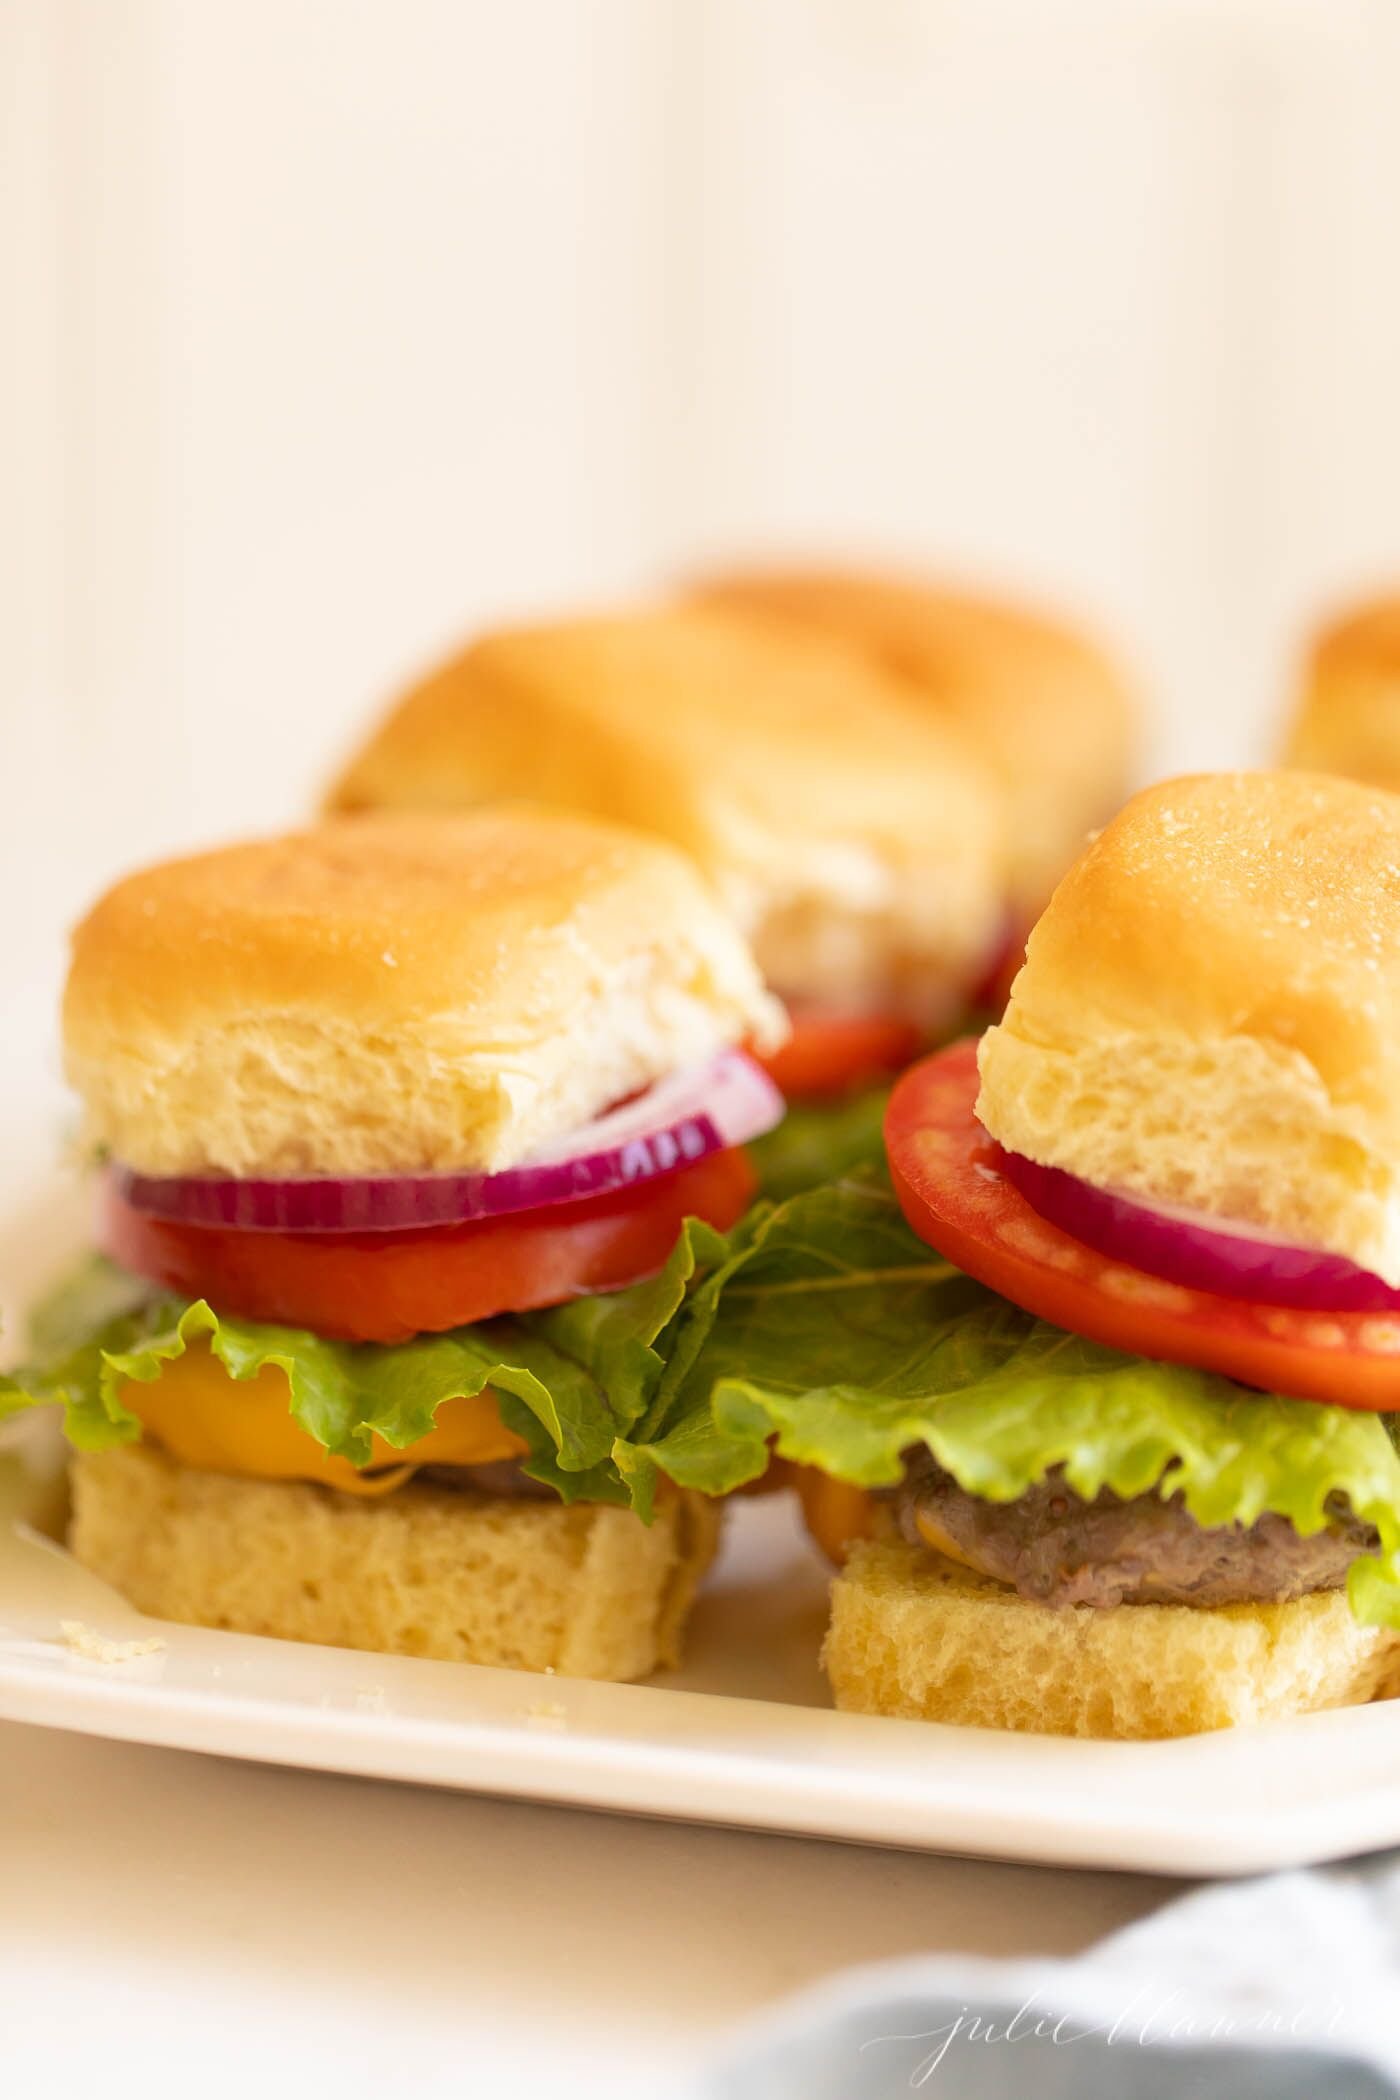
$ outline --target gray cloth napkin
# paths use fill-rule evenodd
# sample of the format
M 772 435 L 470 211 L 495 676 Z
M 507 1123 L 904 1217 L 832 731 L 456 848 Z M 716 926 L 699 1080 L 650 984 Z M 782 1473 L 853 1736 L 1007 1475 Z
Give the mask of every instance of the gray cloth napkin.
M 1400 1854 L 1346 1868 L 1285 1874 L 1200 1889 L 1072 1960 L 1000 1962 L 945 1957 L 875 1966 L 846 1973 L 788 2002 L 738 2038 L 700 2086 L 700 2100 L 889 2100 L 907 2092 L 942 2093 L 957 2100 L 1176 2100 L 1400 2100 Z

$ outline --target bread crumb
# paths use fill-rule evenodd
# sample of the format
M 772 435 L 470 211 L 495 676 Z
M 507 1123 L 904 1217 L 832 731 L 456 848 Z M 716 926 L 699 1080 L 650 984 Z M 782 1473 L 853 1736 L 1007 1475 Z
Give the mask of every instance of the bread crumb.
M 162 1651 L 167 1647 L 166 1641 L 158 1636 L 128 1640 L 112 1640 L 79 1620 L 61 1620 L 60 1633 L 64 1643 L 72 1654 L 84 1660 L 105 1664 L 120 1663 Z
M 567 1709 L 561 1702 L 544 1700 L 534 1702 L 521 1710 L 521 1715 L 531 1727 L 552 1731 L 563 1732 L 567 1727 Z

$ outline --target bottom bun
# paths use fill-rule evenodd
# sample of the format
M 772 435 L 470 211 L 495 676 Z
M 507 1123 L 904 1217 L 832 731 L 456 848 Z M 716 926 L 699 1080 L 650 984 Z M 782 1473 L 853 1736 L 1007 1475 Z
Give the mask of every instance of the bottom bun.
M 881 1540 L 857 1544 L 832 1589 L 832 1615 L 823 1655 L 837 1705 L 846 1710 L 1026 1732 L 1102 1738 L 1163 1738 L 1267 1721 L 1400 1693 L 1400 1634 L 1356 1624 L 1342 1592 L 1317 1592 L 1292 1602 L 1207 1608 L 1149 1604 L 1051 1609 L 918 1546 Z
M 309 1484 L 257 1480 L 189 1469 L 147 1444 L 74 1457 L 70 1545 L 75 1557 L 148 1615 L 188 1623 L 320 1644 L 618 1681 L 633 1680 L 676 1660 L 692 1597 L 718 1541 L 719 1506 L 698 1495 L 680 1494 L 662 1504 L 650 1528 L 627 1510 L 593 1504 L 562 1504 L 411 1483 L 379 1501 L 364 1501 Z

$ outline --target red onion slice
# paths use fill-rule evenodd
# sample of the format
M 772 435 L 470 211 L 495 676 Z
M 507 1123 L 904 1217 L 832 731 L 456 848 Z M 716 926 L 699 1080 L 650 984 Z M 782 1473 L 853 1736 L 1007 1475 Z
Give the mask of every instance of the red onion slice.
M 700 1067 L 673 1074 L 522 1164 L 494 1174 L 454 1173 L 347 1178 L 247 1179 L 228 1177 L 149 1177 L 117 1163 L 111 1171 L 116 1192 L 131 1208 L 184 1225 L 275 1232 L 355 1233 L 410 1230 L 465 1223 L 607 1195 L 693 1164 L 713 1152 L 746 1143 L 772 1128 L 785 1112 L 781 1094 L 748 1055 L 731 1049 Z
M 1043 1218 L 1103 1255 L 1185 1287 L 1265 1304 L 1334 1312 L 1395 1312 L 1400 1309 L 1400 1292 L 1339 1255 L 1293 1245 L 1261 1230 L 1141 1201 L 1094 1187 L 1062 1170 L 1033 1163 L 1022 1155 L 1001 1151 L 999 1163 L 1005 1176 Z

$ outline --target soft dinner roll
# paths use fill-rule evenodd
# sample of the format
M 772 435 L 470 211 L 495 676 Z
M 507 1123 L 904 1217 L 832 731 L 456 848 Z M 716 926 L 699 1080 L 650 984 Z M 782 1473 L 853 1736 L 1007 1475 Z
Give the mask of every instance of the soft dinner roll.
M 601 1679 L 630 1680 L 673 1662 L 696 1584 L 713 1557 L 720 1506 L 692 1493 L 665 1498 L 651 1527 L 623 1508 L 498 1497 L 414 1482 L 381 1501 L 361 1502 L 320 1486 L 246 1479 L 181 1466 L 150 1445 L 74 1456 L 71 1549 L 77 1558 L 150 1616 L 285 1639 Z
M 828 633 L 853 644 L 925 695 L 945 718 L 958 723 L 996 770 L 1009 799 L 1012 903 L 1018 914 L 1035 914 L 1092 829 L 1116 809 L 1126 791 L 1134 737 L 1134 704 L 1119 672 L 1103 653 L 1079 632 L 1012 604 L 909 579 L 816 570 L 720 578 L 701 592 L 699 602 L 760 612 Z
M 621 1097 L 750 1034 L 773 1040 L 783 1026 L 742 939 L 682 855 L 654 840 L 558 812 L 515 807 L 452 817 L 381 818 L 233 847 L 145 870 L 116 885 L 77 929 L 63 1015 L 68 1075 L 84 1100 L 90 1137 L 128 1165 L 153 1174 L 344 1175 L 436 1169 L 498 1170 L 576 1128 Z
M 749 935 L 769 982 L 796 1002 L 891 1007 L 942 1022 L 982 973 L 998 933 L 1003 881 L 1004 803 L 993 779 L 957 731 L 919 713 L 868 658 L 753 619 L 671 609 L 488 635 L 407 696 L 344 772 L 330 796 L 333 809 L 464 806 L 520 793 L 660 831 L 694 855 Z
M 1308 661 L 1303 694 L 1286 752 L 1287 764 L 1337 773 L 1392 791 L 1400 790 L 1400 597 L 1399 593 L 1364 605 L 1324 630 L 1315 642 Z
M 1004 1020 L 983 1039 L 978 1117 L 1007 1148 L 1096 1184 L 1275 1232 L 1288 1241 L 1337 1253 L 1400 1286 L 1400 799 L 1323 775 L 1283 772 L 1202 776 L 1166 782 L 1136 796 L 1065 878 L 1032 935 Z
M 1287 1603 L 1222 1606 L 1207 1610 L 1178 1605 L 1126 1604 L 1110 1610 L 1040 1606 L 925 1549 L 894 1540 L 858 1544 L 832 1586 L 832 1616 L 823 1656 L 837 1706 L 852 1711 L 1037 1733 L 1124 1739 L 1170 1737 L 1284 1718 L 1400 1693 L 1400 1634 L 1355 1622 L 1343 1591 L 1318 1592 Z

